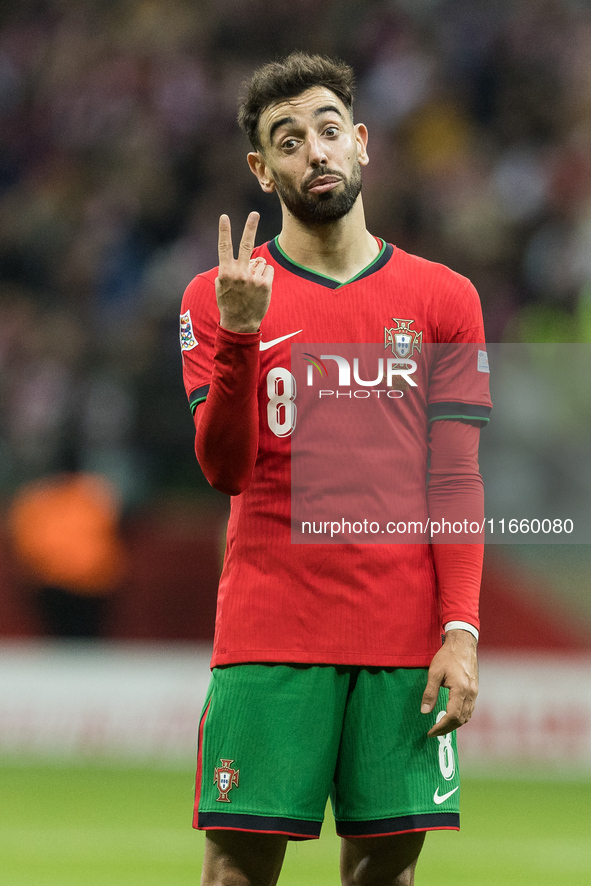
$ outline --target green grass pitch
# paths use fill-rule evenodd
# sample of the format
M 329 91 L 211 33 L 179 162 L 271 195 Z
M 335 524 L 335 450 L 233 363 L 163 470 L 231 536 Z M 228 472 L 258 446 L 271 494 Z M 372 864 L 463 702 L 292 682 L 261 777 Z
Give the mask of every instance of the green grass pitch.
M 204 837 L 190 828 L 193 786 L 193 770 L 131 769 L 96 764 L 75 766 L 0 765 L 0 882 L 5 886 L 197 886 Z M 464 778 L 462 790 L 462 832 L 430 833 L 417 870 L 416 886 L 556 886 L 588 886 L 591 881 L 591 782 Z M 327 818 L 320 841 L 290 844 L 279 886 L 338 886 L 338 843 L 331 818 Z

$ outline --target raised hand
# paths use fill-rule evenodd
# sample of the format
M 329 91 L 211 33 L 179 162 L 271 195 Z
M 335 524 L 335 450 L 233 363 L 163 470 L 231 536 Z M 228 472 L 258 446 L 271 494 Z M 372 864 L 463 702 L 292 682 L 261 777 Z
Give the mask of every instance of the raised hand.
M 270 304 L 274 269 L 263 257 L 251 258 L 260 214 L 251 211 L 246 222 L 240 244 L 237 259 L 233 253 L 230 219 L 227 215 L 221 215 L 219 223 L 219 272 L 215 284 L 217 301 L 220 314 L 220 324 L 223 328 L 236 332 L 257 332 Z

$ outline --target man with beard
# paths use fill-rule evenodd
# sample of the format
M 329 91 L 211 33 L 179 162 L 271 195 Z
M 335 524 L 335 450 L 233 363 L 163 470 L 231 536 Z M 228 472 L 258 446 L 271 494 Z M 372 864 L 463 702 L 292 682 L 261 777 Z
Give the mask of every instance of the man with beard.
M 278 194 L 284 219 L 279 237 L 255 249 L 258 214 L 250 213 L 235 259 L 228 216 L 219 218 L 219 267 L 199 275 L 188 285 L 181 311 L 181 345 L 186 390 L 196 423 L 196 454 L 209 483 L 232 497 L 225 560 L 220 582 L 211 681 L 200 724 L 194 826 L 208 831 L 202 884 L 276 884 L 288 840 L 318 837 L 329 794 L 342 843 L 341 876 L 343 884 L 410 884 L 427 829 L 459 829 L 459 790 L 454 730 L 471 718 L 477 691 L 478 596 L 482 562 L 481 544 L 291 544 L 290 467 L 298 397 L 290 348 L 293 342 L 384 343 L 415 363 L 420 381 L 409 398 L 401 390 L 383 389 L 379 409 L 387 410 L 392 428 L 390 471 L 401 487 L 424 499 L 432 517 L 441 514 L 441 502 L 480 520 L 484 509 L 477 460 L 479 428 L 490 412 L 484 352 L 467 370 L 460 359 L 433 364 L 418 359 L 423 343 L 482 344 L 484 337 L 479 299 L 469 281 L 442 266 L 408 255 L 366 229 L 361 192 L 361 167 L 368 163 L 366 127 L 352 118 L 353 72 L 346 64 L 296 52 L 253 73 L 238 116 L 254 148 L 247 160 L 263 191 Z M 429 494 L 425 494 L 428 455 L 430 459 Z

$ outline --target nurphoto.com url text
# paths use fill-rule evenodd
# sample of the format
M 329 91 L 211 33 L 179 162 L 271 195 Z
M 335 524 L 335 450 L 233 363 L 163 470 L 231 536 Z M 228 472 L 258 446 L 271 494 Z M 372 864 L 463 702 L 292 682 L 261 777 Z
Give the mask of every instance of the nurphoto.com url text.
M 444 519 L 434 520 L 428 518 L 424 521 L 401 521 L 391 520 L 384 524 L 377 521 L 361 520 L 353 521 L 342 518 L 338 520 L 314 521 L 301 521 L 301 533 L 305 535 L 326 535 L 332 537 L 344 535 L 376 535 L 380 534 L 399 535 L 409 534 L 426 536 L 435 539 L 439 536 L 462 535 L 482 535 L 486 529 L 490 534 L 505 535 L 525 534 L 534 535 L 554 535 L 571 534 L 574 530 L 574 523 L 572 519 L 550 518 L 541 519 L 535 518 L 486 518 L 479 522 L 466 519 L 453 521 Z

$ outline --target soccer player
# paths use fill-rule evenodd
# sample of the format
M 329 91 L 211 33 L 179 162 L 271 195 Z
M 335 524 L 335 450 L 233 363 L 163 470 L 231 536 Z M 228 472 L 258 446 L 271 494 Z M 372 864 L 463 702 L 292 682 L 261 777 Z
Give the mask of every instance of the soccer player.
M 211 485 L 232 496 L 225 559 L 219 589 L 211 684 L 200 723 L 194 826 L 207 831 L 202 884 L 276 884 L 288 840 L 318 837 L 328 795 L 342 840 L 341 875 L 343 884 L 411 884 L 426 830 L 459 828 L 459 788 L 454 730 L 471 718 L 477 692 L 478 597 L 482 562 L 482 544 L 291 544 L 290 449 L 297 436 L 297 397 L 290 346 L 296 341 L 341 343 L 385 343 L 393 355 L 415 360 L 421 383 L 394 401 L 384 396 L 379 402 L 391 412 L 391 470 L 425 499 L 431 517 L 442 515 L 444 505 L 475 518 L 484 512 L 477 456 L 479 429 L 490 411 L 484 350 L 468 387 L 453 358 L 424 368 L 427 343 L 484 343 L 480 300 L 469 281 L 443 266 L 407 254 L 367 231 L 361 194 L 361 168 L 368 163 L 366 126 L 352 121 L 353 72 L 346 64 L 297 52 L 254 72 L 238 114 L 253 147 L 247 161 L 264 192 L 279 196 L 284 220 L 278 238 L 255 248 L 258 214 L 249 214 L 235 259 L 228 216 L 222 214 L 219 225 L 219 267 L 198 275 L 187 287 L 181 311 L 181 341 L 185 385 L 196 424 L 196 455 Z

